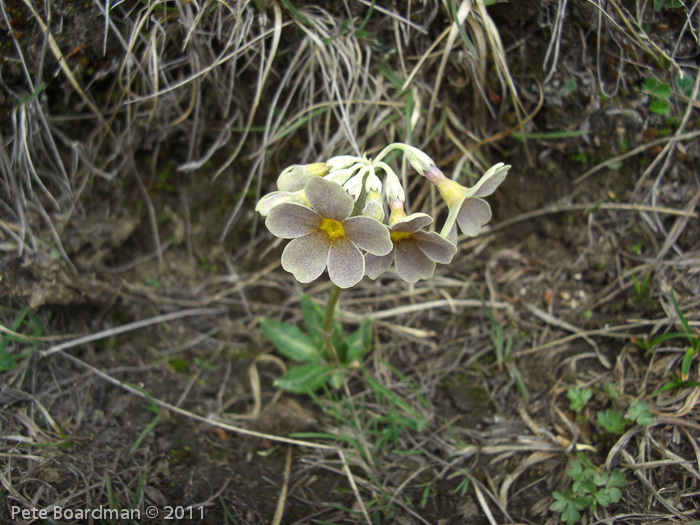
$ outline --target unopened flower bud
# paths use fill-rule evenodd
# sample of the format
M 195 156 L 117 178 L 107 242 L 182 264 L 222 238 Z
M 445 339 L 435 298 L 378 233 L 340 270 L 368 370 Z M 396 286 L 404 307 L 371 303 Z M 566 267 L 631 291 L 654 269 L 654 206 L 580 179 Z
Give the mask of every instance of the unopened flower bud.
M 397 200 L 401 202 L 401 203 L 405 202 L 405 193 L 400 181 L 397 175 L 392 171 L 387 171 L 386 186 L 386 195 L 387 199 L 392 200 Z
M 368 191 L 364 206 L 362 210 L 362 215 L 373 218 L 380 222 L 383 222 L 385 214 L 381 199 L 381 195 L 379 191 Z
M 358 174 L 354 176 L 343 185 L 343 188 L 346 192 L 353 200 L 353 201 L 357 201 L 362 191 L 362 186 L 364 177 L 368 169 L 365 166 Z
M 331 173 L 332 172 L 348 168 L 354 164 L 361 162 L 363 159 L 354 156 L 346 155 L 337 156 L 327 160 L 326 163 L 329 167 Z
M 420 150 L 414 147 L 405 145 L 402 149 L 407 160 L 416 171 L 422 175 L 432 167 L 436 166 L 436 163 L 426 154 Z
M 349 167 L 333 171 L 324 177 L 324 179 L 333 182 L 342 186 L 364 165 L 357 163 Z
M 372 169 L 366 179 L 365 184 L 365 190 L 368 192 L 377 192 L 377 193 L 381 192 L 382 184 L 379 178 L 375 173 L 373 169 Z

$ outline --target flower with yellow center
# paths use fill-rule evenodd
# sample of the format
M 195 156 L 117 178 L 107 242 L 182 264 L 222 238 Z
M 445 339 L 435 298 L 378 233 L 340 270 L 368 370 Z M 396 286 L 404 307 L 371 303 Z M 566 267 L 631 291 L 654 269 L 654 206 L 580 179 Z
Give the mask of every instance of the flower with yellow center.
M 459 225 L 465 235 L 473 237 L 479 234 L 481 227 L 490 221 L 492 215 L 490 205 L 481 198 L 491 195 L 504 180 L 511 166 L 498 163 L 490 168 L 472 188 L 468 188 L 446 177 L 437 167 L 433 166 L 423 174 L 431 183 L 435 184 L 449 209 L 449 213 L 440 235 L 446 238 L 456 238 L 455 222 Z
M 420 279 L 428 279 L 434 274 L 436 263 L 449 264 L 456 252 L 456 246 L 435 232 L 424 231 L 425 227 L 432 223 L 432 217 L 423 213 L 414 213 L 407 217 L 399 200 L 390 201 L 391 213 L 389 221 L 390 238 L 394 248 L 389 254 L 382 256 L 366 255 L 366 273 L 371 279 L 375 279 L 385 272 L 394 260 L 397 273 L 404 280 L 411 283 L 415 283 Z
M 354 203 L 340 185 L 319 177 L 312 177 L 303 190 L 310 206 L 288 202 L 273 206 L 265 223 L 273 235 L 292 240 L 284 249 L 281 260 L 282 267 L 293 274 L 300 283 L 308 283 L 319 277 L 327 267 L 331 281 L 341 288 L 347 288 L 359 283 L 365 272 L 365 259 L 360 249 L 377 256 L 389 254 L 393 247 L 387 227 L 373 218 L 361 216 L 350 217 Z

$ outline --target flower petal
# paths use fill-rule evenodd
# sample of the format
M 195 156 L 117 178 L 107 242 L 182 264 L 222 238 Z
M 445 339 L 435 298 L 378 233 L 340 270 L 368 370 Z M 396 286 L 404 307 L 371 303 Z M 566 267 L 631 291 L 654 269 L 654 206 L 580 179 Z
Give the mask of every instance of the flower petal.
M 429 215 L 424 213 L 413 213 L 405 217 L 394 222 L 391 226 L 391 230 L 409 233 L 415 232 L 429 225 L 433 222 L 433 218 Z
M 299 198 L 297 193 L 289 192 L 276 191 L 262 197 L 258 202 L 256 206 L 255 211 L 260 213 L 264 217 L 268 216 L 272 208 L 282 203 L 289 202 L 303 204 L 302 200 Z
M 318 229 L 322 218 L 314 211 L 300 204 L 288 203 L 282 203 L 272 208 L 265 223 L 267 227 L 273 235 L 283 238 L 295 238 L 304 236 Z
M 443 238 L 435 232 L 417 231 L 413 235 L 417 245 L 426 256 L 432 261 L 443 264 L 449 264 L 457 250 L 456 246 L 449 241 Z
M 342 224 L 347 238 L 360 248 L 372 254 L 381 256 L 391 252 L 393 248 L 388 228 L 385 225 L 370 217 L 356 216 L 345 220 Z
M 465 235 L 473 237 L 478 235 L 482 225 L 486 224 L 490 220 L 492 215 L 489 204 L 485 201 L 479 198 L 474 197 L 466 200 L 460 208 L 457 218 L 457 222 Z
M 347 194 L 340 185 L 331 182 L 319 177 L 313 177 L 307 184 L 305 188 L 305 194 L 314 210 L 319 213 L 322 217 L 327 218 L 341 222 L 349 216 L 353 208 L 354 202 Z
M 396 249 L 395 262 L 397 272 L 402 279 L 410 283 L 414 283 L 421 279 L 427 279 L 433 276 L 436 264 L 427 257 L 418 247 L 416 242 L 405 242 L 397 243 Z
M 290 242 L 283 251 L 281 259 L 282 267 L 287 271 L 294 274 L 294 276 L 300 283 L 307 283 L 312 281 L 319 277 L 327 265 L 329 246 L 327 238 L 324 234 L 315 232 L 306 236 L 295 239 Z
M 393 249 L 390 253 L 382 256 L 376 256 L 369 253 L 365 255 L 365 271 L 367 276 L 371 279 L 376 279 L 388 269 L 394 257 Z
M 473 196 L 480 197 L 484 197 L 492 194 L 504 180 L 511 166 L 498 163 L 487 170 L 486 172 L 476 184 L 471 188 Z
M 451 229 L 448 235 L 444 237 L 447 240 L 451 243 L 456 247 L 458 243 L 457 226 L 458 225 L 454 224 Z
M 361 280 L 365 272 L 365 265 L 364 258 L 358 248 L 346 238 L 344 239 L 339 239 L 331 245 L 328 254 L 328 268 L 329 276 L 332 282 L 341 288 L 348 288 L 353 286 Z

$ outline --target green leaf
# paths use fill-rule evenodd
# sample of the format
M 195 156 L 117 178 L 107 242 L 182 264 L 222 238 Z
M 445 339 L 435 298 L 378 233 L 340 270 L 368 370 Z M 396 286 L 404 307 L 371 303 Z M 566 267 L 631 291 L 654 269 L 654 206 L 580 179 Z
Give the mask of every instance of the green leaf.
M 570 410 L 577 412 L 581 412 L 585 406 L 592 396 L 592 390 L 588 389 L 572 388 L 567 389 L 567 396 L 570 401 Z
M 581 504 L 581 502 L 573 498 L 570 489 L 565 496 L 556 491 L 553 492 L 553 496 L 556 500 L 550 505 L 549 509 L 556 512 L 560 512 L 563 520 L 570 525 L 577 522 L 581 518 L 580 511 L 586 506 Z
M 606 484 L 608 481 L 608 473 L 604 471 L 599 471 L 594 473 L 593 480 L 594 484 L 598 486 L 602 486 Z
M 597 423 L 610 433 L 621 434 L 624 432 L 625 425 L 622 414 L 618 411 L 613 411 L 607 408 L 607 410 L 597 412 Z
M 307 393 L 315 391 L 325 383 L 331 368 L 329 365 L 323 365 L 316 362 L 305 365 L 297 366 L 292 368 L 280 378 L 275 381 L 275 386 L 289 392 L 296 393 Z
M 670 113 L 670 107 L 668 103 L 664 100 L 654 100 L 649 105 L 649 109 L 652 113 L 662 115 L 666 115 Z
M 585 475 L 585 471 L 582 462 L 578 460 L 573 460 L 571 464 L 571 468 L 565 472 L 572 480 L 577 481 L 584 480 L 586 476 Z
M 323 308 L 312 300 L 307 294 L 301 293 L 301 309 L 307 331 L 311 334 L 313 334 L 315 330 L 320 329 L 322 325 L 324 314 Z
M 675 75 L 674 79 L 675 83 L 677 89 L 688 97 L 690 97 L 692 93 L 692 89 L 694 84 L 694 80 L 693 75 L 688 73 L 682 72 Z
M 267 318 L 261 318 L 260 324 L 263 335 L 269 340 L 282 355 L 294 361 L 301 362 L 318 361 L 320 356 L 319 349 L 315 346 L 312 338 L 296 326 Z
M 648 409 L 648 404 L 640 401 L 634 401 L 629 408 L 625 415 L 625 419 L 635 422 L 640 425 L 645 426 L 653 423 L 653 418 L 651 414 Z
M 355 361 L 371 350 L 372 345 L 371 336 L 371 318 L 365 318 L 357 329 L 348 335 L 345 340 L 347 347 L 346 363 L 349 364 Z
M 692 361 L 697 352 L 693 347 L 689 347 L 686 351 L 683 358 L 681 365 L 681 378 L 685 380 L 689 377 Z
M 616 469 L 610 474 L 610 477 L 608 483 L 608 487 L 623 487 L 627 485 L 626 476 L 620 470 Z

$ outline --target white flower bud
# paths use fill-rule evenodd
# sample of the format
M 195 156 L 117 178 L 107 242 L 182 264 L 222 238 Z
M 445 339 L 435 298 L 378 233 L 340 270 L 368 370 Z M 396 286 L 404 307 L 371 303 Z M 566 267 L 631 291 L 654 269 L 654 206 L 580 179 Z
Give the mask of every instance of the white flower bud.
M 426 154 L 417 148 L 406 145 L 402 148 L 407 160 L 416 171 L 422 175 L 433 166 L 437 164 Z
M 330 172 L 329 174 L 324 177 L 324 179 L 329 181 L 334 182 L 342 186 L 364 165 L 357 163 L 350 167 Z
M 389 201 L 393 200 L 397 200 L 401 202 L 405 202 L 405 193 L 400 181 L 397 176 L 392 170 L 387 170 L 386 187 L 386 197 Z
M 347 155 L 333 157 L 325 162 L 329 167 L 331 172 L 338 170 L 344 169 L 349 167 L 356 163 L 364 161 L 359 157 Z
M 357 201 L 361 193 L 362 189 L 363 180 L 365 175 L 368 170 L 365 166 L 358 174 L 354 176 L 343 185 L 343 188 L 347 193 L 353 200 L 353 201 Z

